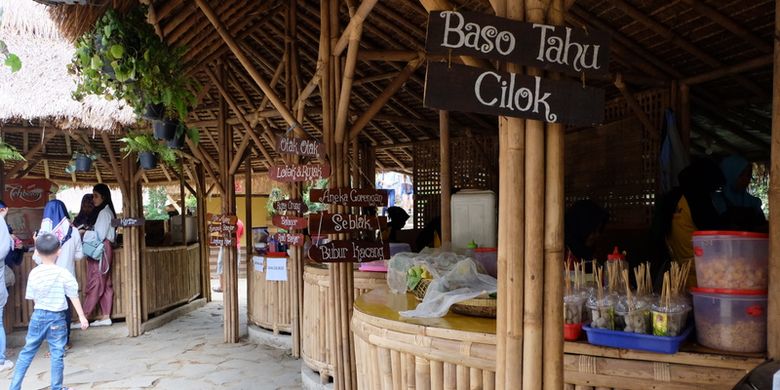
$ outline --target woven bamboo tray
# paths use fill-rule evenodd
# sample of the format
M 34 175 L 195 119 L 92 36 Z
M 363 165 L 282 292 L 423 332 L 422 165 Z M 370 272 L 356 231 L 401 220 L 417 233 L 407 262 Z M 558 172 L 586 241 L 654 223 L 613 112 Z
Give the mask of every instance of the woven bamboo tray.
M 432 279 L 421 279 L 417 286 L 411 291 L 420 302 L 424 299 L 426 293 L 429 286 L 432 281 Z
M 451 310 L 456 313 L 464 315 L 488 318 L 496 318 L 497 312 L 497 300 L 494 298 L 475 298 L 451 305 Z

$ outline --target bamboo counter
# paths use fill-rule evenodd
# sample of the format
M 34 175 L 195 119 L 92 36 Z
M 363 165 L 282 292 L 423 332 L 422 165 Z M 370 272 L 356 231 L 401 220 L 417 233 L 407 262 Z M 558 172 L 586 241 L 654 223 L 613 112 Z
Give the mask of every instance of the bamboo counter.
M 356 353 L 358 388 L 367 390 L 408 388 L 441 389 L 495 389 L 496 320 L 451 314 L 438 319 L 404 319 L 399 316 L 398 311 L 413 309 L 418 303 L 411 294 L 396 295 L 381 287 L 356 299 L 352 323 Z M 593 346 L 584 342 L 566 342 L 564 346 L 564 373 L 565 389 L 589 390 L 648 389 L 690 390 L 699 389 L 731 389 L 744 375 L 764 361 L 761 357 L 728 356 L 715 353 L 694 352 L 689 349 L 674 355 L 669 355 Z
M 292 277 L 290 258 L 286 256 L 287 266 L 287 281 L 267 281 L 265 269 L 269 257 L 265 257 L 263 271 L 257 271 L 254 266 L 250 264 L 251 269 L 249 287 L 248 314 L 250 322 L 258 326 L 271 331 L 275 334 L 282 332 L 290 334 L 292 325 L 292 311 L 291 290 L 289 281 Z
M 323 383 L 327 383 L 333 375 L 333 367 L 330 356 L 329 332 L 332 326 L 329 319 L 328 311 L 334 309 L 327 304 L 330 285 L 328 270 L 325 265 L 307 265 L 304 269 L 304 297 L 303 318 L 301 326 L 302 349 L 301 353 L 304 363 L 313 370 L 319 373 Z M 354 270 L 354 292 L 357 297 L 371 290 L 386 286 L 386 273 L 374 272 L 365 272 Z

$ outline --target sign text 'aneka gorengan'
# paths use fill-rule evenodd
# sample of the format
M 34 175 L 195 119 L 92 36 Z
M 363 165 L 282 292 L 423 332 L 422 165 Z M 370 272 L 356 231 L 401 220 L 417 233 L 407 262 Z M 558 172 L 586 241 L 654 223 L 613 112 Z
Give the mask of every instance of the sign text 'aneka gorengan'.
M 310 194 L 310 201 L 313 202 L 355 207 L 383 207 L 387 205 L 389 197 L 387 190 L 367 189 L 346 188 L 315 189 L 311 189 Z
M 426 48 L 427 54 L 451 55 L 462 55 L 485 58 L 518 64 L 546 70 L 563 72 L 575 75 L 608 75 L 610 35 L 597 30 L 574 29 L 570 27 L 521 22 L 505 18 L 472 12 L 440 11 L 429 14 Z
M 552 123 L 561 123 L 573 125 L 590 125 L 602 123 L 604 114 L 604 90 L 582 86 L 578 83 L 562 80 L 552 80 L 519 74 L 495 71 L 455 64 L 436 62 L 428 65 L 424 102 L 426 107 L 445 110 L 458 111 L 534 119 Z

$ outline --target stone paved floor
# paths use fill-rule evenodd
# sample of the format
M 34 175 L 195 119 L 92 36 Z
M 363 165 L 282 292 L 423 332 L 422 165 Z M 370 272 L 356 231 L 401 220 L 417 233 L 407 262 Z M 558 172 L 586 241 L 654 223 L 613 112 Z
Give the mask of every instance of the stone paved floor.
M 237 344 L 223 344 L 221 294 L 215 294 L 214 300 L 206 306 L 136 338 L 127 338 L 124 323 L 118 323 L 111 327 L 91 328 L 86 331 L 73 331 L 74 347 L 65 358 L 65 384 L 78 389 L 288 389 L 301 389 L 301 361 L 290 358 L 285 351 L 246 342 L 246 299 L 241 300 L 242 341 Z M 43 356 L 47 349 L 44 345 L 38 353 L 26 376 L 23 389 L 43 389 L 49 386 L 49 360 Z M 14 362 L 23 341 L 16 333 L 9 338 L 8 356 Z M 0 372 L 0 389 L 7 388 L 12 374 L 8 372 Z M 239 295 L 245 298 L 246 284 L 243 279 Z

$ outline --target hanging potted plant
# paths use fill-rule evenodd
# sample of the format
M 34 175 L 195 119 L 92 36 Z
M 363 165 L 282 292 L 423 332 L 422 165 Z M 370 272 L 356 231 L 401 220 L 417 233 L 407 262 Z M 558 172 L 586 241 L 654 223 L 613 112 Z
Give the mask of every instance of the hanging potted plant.
M 0 138 L 0 161 L 22 161 L 26 159 L 21 155 L 15 147 L 11 145 L 6 143 Z
M 158 159 L 170 166 L 174 167 L 176 164 L 176 155 L 173 150 L 155 140 L 150 134 L 145 133 L 143 134 L 130 134 L 120 140 L 126 144 L 121 150 L 126 153 L 125 157 L 129 156 L 129 154 L 133 152 L 137 153 L 141 168 L 146 169 L 154 169 L 157 165 Z
M 172 139 L 168 140 L 167 144 L 169 148 L 176 149 L 182 149 L 184 145 L 185 141 L 185 137 L 190 139 L 197 145 L 199 142 L 199 137 L 200 137 L 198 128 L 188 128 L 183 122 L 179 122 L 179 124 L 176 130 L 175 135 Z
M 80 152 L 76 152 L 73 156 L 75 163 L 75 172 L 89 172 L 91 169 L 93 161 L 97 159 L 97 155 L 93 153 Z

